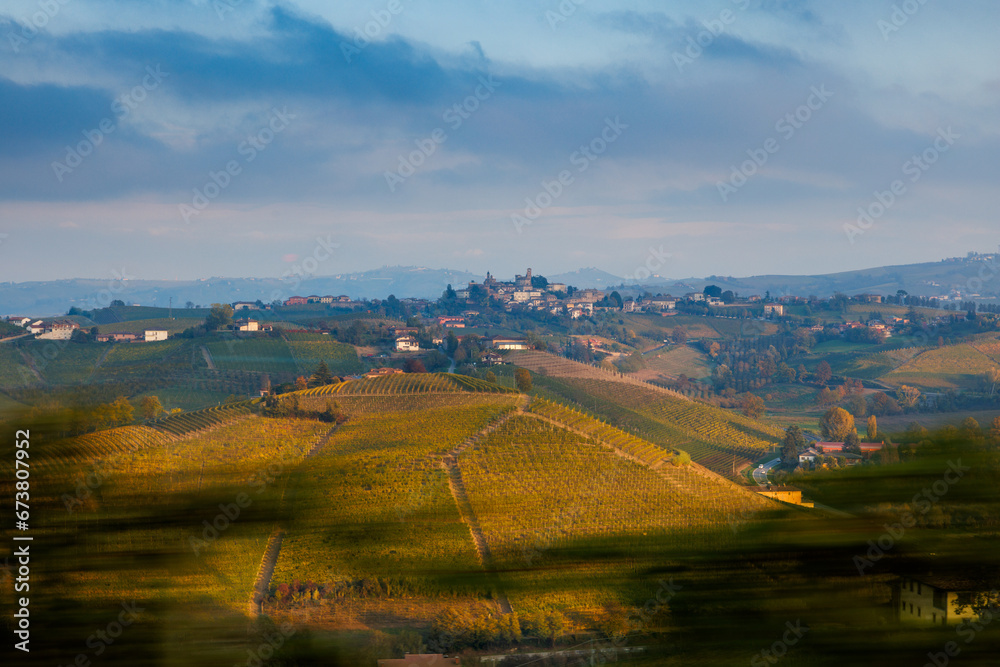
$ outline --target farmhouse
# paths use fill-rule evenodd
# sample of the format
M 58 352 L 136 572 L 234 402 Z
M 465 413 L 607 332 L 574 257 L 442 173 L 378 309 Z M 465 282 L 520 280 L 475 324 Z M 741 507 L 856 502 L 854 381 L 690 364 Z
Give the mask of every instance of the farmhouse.
M 237 301 L 232 304 L 234 311 L 245 310 L 259 310 L 259 306 L 255 302 L 241 301 Z
M 466 326 L 464 317 L 456 316 L 441 316 L 436 318 L 436 323 L 441 326 L 447 328 L 463 328 Z
M 757 490 L 757 493 L 765 497 L 797 505 L 802 505 L 802 491 L 796 487 L 786 486 L 776 486 L 768 485 L 768 486 Z
M 481 359 L 484 364 L 489 365 L 496 365 L 504 363 L 503 357 L 499 354 L 491 351 L 483 354 Z
M 774 314 L 774 315 L 783 316 L 784 314 L 784 306 L 781 304 L 773 304 L 769 303 L 764 305 L 764 311 L 765 315 Z
M 523 339 L 498 337 L 494 337 L 489 340 L 493 348 L 499 350 L 528 350 L 528 343 Z
M 419 343 L 415 337 L 408 335 L 404 335 L 395 339 L 395 350 L 398 352 L 404 352 L 419 351 Z
M 144 338 L 145 342 L 151 342 L 164 341 L 168 339 L 168 331 L 166 330 L 154 329 L 144 330 Z
M 260 330 L 259 320 L 249 319 L 241 319 L 234 321 L 233 327 L 239 331 L 254 332 Z
M 983 592 L 983 585 L 963 577 L 957 577 L 926 575 L 903 576 L 897 584 L 895 599 L 896 609 L 900 620 L 935 625 L 944 625 L 957 624 L 967 620 L 975 620 L 977 615 L 970 605 L 966 605 L 960 612 L 958 608 L 963 598 L 967 600 L 978 592 Z
M 38 337 L 39 339 L 54 340 L 69 340 L 75 330 L 80 329 L 78 324 L 69 320 L 56 320 L 49 323 L 44 323 Z
M 298 305 L 304 305 L 308 303 L 307 297 L 296 296 L 292 296 L 285 301 L 283 305 L 287 306 Z
M 139 338 L 138 334 L 131 332 L 109 332 L 111 333 L 99 334 L 96 339 L 100 342 L 133 342 Z
M 401 369 L 386 367 L 380 367 L 372 370 L 364 374 L 364 378 L 372 378 L 381 377 L 404 373 Z
M 31 318 L 19 316 L 7 316 L 6 321 L 17 326 L 25 327 L 27 325 L 31 323 Z

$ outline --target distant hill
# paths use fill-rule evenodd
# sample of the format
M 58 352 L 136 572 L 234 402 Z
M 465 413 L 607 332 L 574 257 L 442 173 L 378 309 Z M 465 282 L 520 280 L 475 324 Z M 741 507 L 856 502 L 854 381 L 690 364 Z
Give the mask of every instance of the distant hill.
M 483 276 L 464 271 L 407 266 L 389 266 L 362 272 L 304 279 L 286 278 L 212 278 L 184 281 L 154 280 L 102 280 L 84 279 L 0 284 L 0 315 L 50 316 L 65 313 L 72 305 L 86 310 L 109 305 L 111 299 L 120 299 L 127 304 L 136 303 L 166 307 L 171 297 L 175 307 L 183 307 L 188 301 L 204 306 L 214 302 L 261 299 L 266 302 L 298 295 L 346 294 L 352 298 L 384 299 L 388 296 L 437 299 L 448 285 L 463 286 L 471 280 L 481 281 Z M 558 274 L 547 274 L 541 266 L 534 271 L 550 280 L 583 288 L 615 288 L 627 295 L 644 291 L 679 295 L 714 284 L 742 295 L 770 293 L 775 296 L 787 294 L 826 297 L 838 291 L 850 294 L 866 293 L 893 294 L 902 289 L 912 294 L 938 297 L 957 289 L 965 295 L 976 293 L 988 298 L 1000 294 L 1000 255 L 975 255 L 928 263 L 880 267 L 822 275 L 793 276 L 777 274 L 745 277 L 710 276 L 706 278 L 663 279 L 646 281 L 643 285 L 625 283 L 623 278 L 594 267 Z
M 589 288 L 597 288 L 602 289 L 607 286 L 617 284 L 622 282 L 622 278 L 618 276 L 596 268 L 585 268 L 570 272 L 552 275 L 543 273 L 549 282 L 568 284 L 582 289 Z

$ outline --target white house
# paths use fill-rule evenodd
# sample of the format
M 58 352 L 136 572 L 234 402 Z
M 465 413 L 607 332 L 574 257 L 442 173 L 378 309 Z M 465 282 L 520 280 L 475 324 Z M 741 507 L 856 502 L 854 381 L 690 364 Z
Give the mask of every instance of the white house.
M 168 338 L 168 331 L 159 329 L 144 330 L 144 338 L 145 342 L 151 342 L 166 341 Z
M 408 335 L 395 338 L 395 351 L 402 352 L 419 351 L 419 343 L 415 337 Z
M 17 326 L 25 327 L 27 325 L 31 323 L 31 318 L 26 317 L 14 316 L 10 316 L 6 318 L 8 322 Z
M 255 332 L 260 330 L 259 321 L 252 319 L 241 319 L 235 321 L 234 325 L 238 331 Z
M 784 306 L 781 304 L 764 304 L 764 314 L 774 314 L 780 316 L 784 316 Z
M 234 311 L 245 310 L 259 310 L 259 306 L 255 302 L 241 301 L 237 301 L 232 304 Z
M 528 346 L 525 340 L 521 339 L 510 338 L 494 337 L 492 340 L 492 347 L 499 350 L 527 350 Z
M 799 454 L 799 464 L 810 463 L 815 463 L 816 458 L 824 456 L 813 447 L 809 447 Z

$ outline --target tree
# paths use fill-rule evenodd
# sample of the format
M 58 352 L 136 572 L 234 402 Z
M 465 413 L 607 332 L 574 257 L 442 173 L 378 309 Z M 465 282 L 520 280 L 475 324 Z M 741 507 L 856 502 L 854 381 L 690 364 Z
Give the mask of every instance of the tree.
M 824 385 L 829 382 L 832 377 L 832 370 L 829 363 L 825 361 L 821 361 L 818 365 L 815 372 L 815 379 L 819 384 Z
M 861 455 L 860 440 L 856 431 L 849 432 L 844 440 L 844 447 L 843 452 Z
M 213 331 L 225 327 L 232 323 L 233 309 L 231 305 L 227 304 L 223 304 L 213 303 L 209 314 L 205 320 L 205 326 L 208 331 Z
M 872 394 L 869 400 L 870 404 L 869 413 L 875 415 L 880 416 L 900 414 L 902 409 L 897 401 L 883 392 L 879 391 Z
M 985 390 L 988 391 L 991 397 L 995 394 L 997 389 L 1000 384 L 1000 369 L 994 368 L 991 367 L 984 372 L 982 378 Z
M 982 438 L 982 430 L 977 420 L 970 416 L 964 419 L 961 424 L 959 431 L 962 438 L 968 441 L 975 442 Z
M 1000 415 L 991 422 L 991 426 L 987 434 L 988 441 L 992 447 L 1000 446 Z
M 483 379 L 494 384 L 498 383 L 498 379 L 493 371 L 486 371 Z
M 309 388 L 308 380 L 304 376 L 300 376 L 296 378 L 295 385 L 295 390 L 303 390 Z
M 787 464 L 793 464 L 798 462 L 798 455 L 802 450 L 806 448 L 806 441 L 799 426 L 794 425 L 787 428 L 782 442 L 781 457 L 782 461 Z
M 876 441 L 878 434 L 877 420 L 875 414 L 868 417 L 867 423 L 866 436 L 868 441 L 872 442 Z
M 704 288 L 703 293 L 707 297 L 721 298 L 722 294 L 722 289 L 715 285 L 709 285 Z
M 311 387 L 321 386 L 330 384 L 334 381 L 332 375 L 324 359 L 321 361 L 316 370 L 309 379 L 308 384 Z
M 515 380 L 518 390 L 524 393 L 531 391 L 532 387 L 532 381 L 530 372 L 526 369 L 522 368 L 517 368 L 515 371 Z
M 110 307 L 124 307 L 125 303 L 121 300 L 119 299 L 115 299 L 110 302 Z
M 140 402 L 140 413 L 144 420 L 156 419 L 163 410 L 161 403 L 157 396 L 145 396 Z
M 847 436 L 856 430 L 853 416 L 845 410 L 839 407 L 832 407 L 825 413 L 820 422 L 821 430 L 823 437 L 830 441 L 844 441 Z
M 621 309 L 623 305 L 623 300 L 620 294 L 616 291 L 612 291 L 608 297 L 608 301 L 616 308 Z
M 862 396 L 855 394 L 850 397 L 844 407 L 856 418 L 864 418 L 867 413 L 867 403 Z
M 787 364 L 783 362 L 777 366 L 777 379 L 781 382 L 789 383 L 795 381 L 796 377 L 796 371 Z
M 727 291 L 723 291 L 720 298 L 724 303 L 729 304 L 735 302 L 736 296 L 734 292 L 730 290 L 725 290 Z
M 548 286 L 548 280 L 544 276 L 538 275 L 533 275 L 531 279 L 531 286 L 536 289 L 545 290 Z
M 426 373 L 427 371 L 425 366 L 423 362 L 419 359 L 409 359 L 406 363 L 404 368 L 407 373 Z
M 915 407 L 921 395 L 920 389 L 905 385 L 901 385 L 899 390 L 897 392 L 897 401 L 905 408 L 911 408 Z
M 713 359 L 717 357 L 721 349 L 721 347 L 718 342 L 713 341 L 710 345 L 708 350 L 709 354 Z
M 686 331 L 680 326 L 676 326 L 672 331 L 671 335 L 671 339 L 676 345 L 681 345 L 687 342 L 688 336 Z
M 741 410 L 745 416 L 757 419 L 763 416 L 765 409 L 765 404 L 762 398 L 754 394 L 748 393 L 743 396 L 741 403 Z

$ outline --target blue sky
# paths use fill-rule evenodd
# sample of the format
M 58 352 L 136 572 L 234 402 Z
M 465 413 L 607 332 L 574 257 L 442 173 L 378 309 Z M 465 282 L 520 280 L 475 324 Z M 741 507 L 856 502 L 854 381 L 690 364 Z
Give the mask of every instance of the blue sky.
M 935 259 L 996 248 L 1000 166 L 1000 44 L 994 35 L 1000 12 L 997 2 L 745 0 L 702 2 L 380 0 L 374 2 L 7 0 L 0 16 L 0 281 L 85 277 L 192 278 L 215 276 L 279 276 L 323 245 L 337 245 L 315 272 L 332 275 L 395 264 L 453 268 L 507 275 L 529 266 L 546 274 L 593 265 L 620 276 L 642 275 L 645 266 L 668 277 L 827 272 Z

